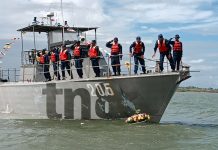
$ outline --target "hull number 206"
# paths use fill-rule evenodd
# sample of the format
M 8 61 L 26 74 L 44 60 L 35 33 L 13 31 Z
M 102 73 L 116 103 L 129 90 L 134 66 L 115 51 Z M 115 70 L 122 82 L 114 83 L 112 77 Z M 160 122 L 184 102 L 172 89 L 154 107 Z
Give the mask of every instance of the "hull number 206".
M 90 92 L 91 96 L 97 96 L 96 92 L 101 96 L 114 96 L 114 92 L 113 92 L 112 88 L 111 88 L 109 83 L 103 83 L 99 84 L 101 83 L 97 83 L 93 85 L 91 84 L 87 84 L 87 88 L 91 90 Z

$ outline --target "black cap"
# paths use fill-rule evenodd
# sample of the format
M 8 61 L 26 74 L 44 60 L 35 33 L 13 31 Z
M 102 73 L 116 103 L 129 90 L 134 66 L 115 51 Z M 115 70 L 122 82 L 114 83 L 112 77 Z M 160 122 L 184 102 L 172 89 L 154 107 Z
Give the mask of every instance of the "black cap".
M 82 36 L 81 41 L 85 41 L 85 38 L 83 37 Z
M 179 38 L 181 37 L 177 34 L 176 33 L 175 38 Z
M 160 34 L 159 33 L 158 38 L 163 38 L 163 36 L 164 35 Z
M 96 44 L 96 40 L 91 40 L 93 41 L 91 42 Z
M 116 37 L 115 36 L 114 41 L 118 41 L 118 38 Z
M 80 44 L 80 41 L 77 41 L 76 44 Z
M 136 40 L 141 40 L 141 38 L 142 37 L 138 36 L 137 35 Z
M 46 49 L 45 48 L 42 50 L 42 54 L 45 54 Z

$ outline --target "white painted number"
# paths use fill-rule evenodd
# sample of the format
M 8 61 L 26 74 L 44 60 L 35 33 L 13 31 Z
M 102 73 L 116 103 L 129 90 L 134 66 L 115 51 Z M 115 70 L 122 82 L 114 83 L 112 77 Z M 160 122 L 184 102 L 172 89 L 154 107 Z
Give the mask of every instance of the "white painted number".
M 113 90 L 111 89 L 113 88 L 111 88 L 109 83 L 104 83 L 105 90 L 105 94 L 108 95 L 113 96 L 114 94 Z
M 94 88 L 91 84 L 87 84 L 87 88 L 91 88 L 91 96 L 97 96 L 95 93 L 95 89 Z
M 87 88 L 90 88 L 91 90 L 91 96 L 97 96 L 96 93 L 96 89 L 97 91 L 100 96 L 113 96 L 114 94 L 113 90 L 111 89 L 113 88 L 111 88 L 109 83 L 103 83 L 103 85 L 102 85 L 98 83 L 94 85 L 94 86 L 90 84 L 87 84 Z M 105 88 L 105 92 L 104 90 Z
M 95 84 L 95 86 L 100 96 L 105 96 L 105 94 L 100 84 Z

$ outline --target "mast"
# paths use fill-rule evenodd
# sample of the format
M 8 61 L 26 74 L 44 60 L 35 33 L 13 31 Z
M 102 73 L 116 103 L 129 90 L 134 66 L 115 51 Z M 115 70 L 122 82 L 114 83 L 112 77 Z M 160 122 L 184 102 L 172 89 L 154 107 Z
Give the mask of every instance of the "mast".
M 50 42 L 51 44 L 50 40 L 54 37 L 53 36 L 52 32 L 47 32 L 47 36 L 48 46 L 48 51 L 50 48 Z M 52 17 L 54 16 L 54 12 L 51 12 L 47 14 L 47 18 L 49 18 L 50 24 L 51 27 L 52 25 Z
M 64 26 L 65 24 L 63 10 L 63 4 L 62 0 L 61 1 L 61 12 L 63 24 L 62 35 L 62 42 L 64 45 Z

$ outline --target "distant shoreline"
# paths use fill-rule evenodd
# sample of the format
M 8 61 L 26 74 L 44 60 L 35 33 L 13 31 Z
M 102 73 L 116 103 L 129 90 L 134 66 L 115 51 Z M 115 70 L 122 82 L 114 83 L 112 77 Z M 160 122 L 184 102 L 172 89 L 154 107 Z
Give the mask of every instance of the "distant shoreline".
M 180 87 L 175 91 L 178 92 L 201 92 L 214 93 L 218 93 L 218 89 L 208 88 L 201 88 L 195 87 L 189 86 L 191 87 Z

